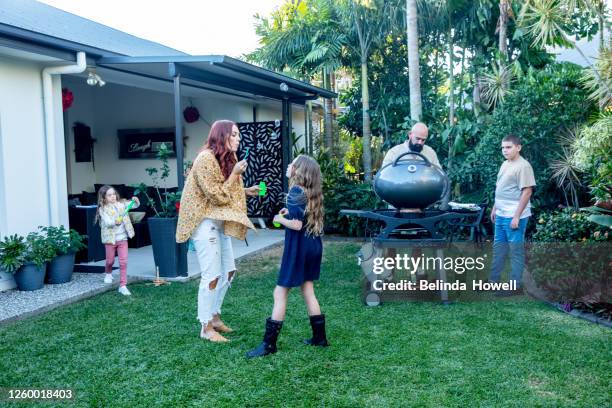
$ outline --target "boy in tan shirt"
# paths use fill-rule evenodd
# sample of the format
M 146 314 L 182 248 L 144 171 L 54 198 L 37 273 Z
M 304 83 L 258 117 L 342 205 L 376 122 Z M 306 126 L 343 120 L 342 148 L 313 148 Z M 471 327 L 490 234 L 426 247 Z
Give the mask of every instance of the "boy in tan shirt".
M 491 212 L 491 220 L 495 226 L 495 235 L 493 247 L 493 260 L 490 281 L 499 282 L 506 258 L 509 251 L 511 256 L 511 268 L 510 281 L 516 281 L 517 291 L 502 291 L 497 295 L 508 296 L 522 293 L 521 280 L 524 267 L 524 240 L 527 223 L 531 212 L 530 197 L 536 184 L 532 166 L 520 154 L 522 146 L 519 138 L 513 135 L 509 135 L 503 138 L 501 145 L 502 153 L 506 159 L 500 168 L 497 178 L 495 197 L 495 203 Z

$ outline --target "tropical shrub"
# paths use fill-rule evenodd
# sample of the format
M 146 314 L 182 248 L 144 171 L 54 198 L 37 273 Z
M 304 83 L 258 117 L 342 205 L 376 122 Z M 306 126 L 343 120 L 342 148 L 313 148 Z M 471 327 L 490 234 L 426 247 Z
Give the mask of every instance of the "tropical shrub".
M 577 167 L 591 175 L 589 184 L 592 190 L 593 197 L 601 201 L 607 201 L 612 199 L 612 160 L 609 159 L 612 157 L 612 112 L 607 112 L 600 117 L 596 122 L 589 126 L 584 127 L 579 136 L 575 141 L 573 147 L 573 161 Z
M 547 212 L 541 212 L 537 221 L 536 230 L 531 239 L 535 242 L 599 242 L 612 240 L 612 231 L 608 228 L 590 221 L 587 213 L 567 208 L 559 211 Z
M 481 125 L 481 134 L 477 143 L 465 156 L 458 158 L 449 175 L 454 183 L 458 183 L 461 195 L 476 194 L 475 200 L 493 199 L 497 173 L 503 160 L 500 149 L 502 137 L 514 133 L 522 139 L 523 149 L 521 153 L 531 164 L 534 170 L 537 186 L 532 202 L 536 205 L 550 208 L 563 201 L 563 193 L 552 178 L 551 163 L 563 153 L 563 146 L 559 145 L 558 137 L 567 130 L 580 125 L 596 110 L 596 106 L 588 100 L 587 93 L 580 85 L 582 70 L 578 65 L 563 63 L 549 66 L 539 71 L 531 71 L 517 82 L 503 104 L 497 107 L 493 114 L 486 117 Z M 584 199 L 585 195 L 583 190 L 581 198 Z
M 339 213 L 343 209 L 373 209 L 380 205 L 380 201 L 376 196 L 370 184 L 356 181 L 347 177 L 344 171 L 344 166 L 341 160 L 330 156 L 327 152 L 322 152 L 316 157 L 321 167 L 325 212 L 325 232 L 354 236 L 362 235 L 365 231 L 365 220 L 357 217 L 348 217 Z

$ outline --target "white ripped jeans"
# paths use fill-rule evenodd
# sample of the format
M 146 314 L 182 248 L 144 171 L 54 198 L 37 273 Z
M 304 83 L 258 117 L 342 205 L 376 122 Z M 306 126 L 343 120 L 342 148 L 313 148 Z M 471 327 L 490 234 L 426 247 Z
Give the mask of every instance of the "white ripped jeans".
M 221 314 L 221 306 L 231 282 L 228 278 L 230 273 L 236 270 L 231 238 L 223 233 L 223 221 L 208 219 L 204 219 L 194 232 L 191 238 L 195 247 L 201 272 L 201 277 L 198 294 L 198 320 L 205 325 L 212 320 L 214 314 Z M 217 284 L 214 289 L 210 289 L 210 284 L 218 278 Z

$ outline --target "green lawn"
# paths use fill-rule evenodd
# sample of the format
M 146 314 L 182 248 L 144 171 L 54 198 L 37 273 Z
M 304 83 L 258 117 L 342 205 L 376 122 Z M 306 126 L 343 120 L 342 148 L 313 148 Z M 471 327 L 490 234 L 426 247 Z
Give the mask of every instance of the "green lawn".
M 536 302 L 468 303 L 446 306 L 430 303 L 387 303 L 380 307 L 363 307 L 359 283 L 361 276 L 353 255 L 358 248 L 355 244 L 327 243 L 321 281 L 317 286 L 319 299 L 328 319 L 328 331 L 331 347 L 324 349 L 305 346 L 300 342 L 310 331 L 304 305 L 298 291 L 290 295 L 288 315 L 279 340 L 279 353 L 263 359 L 247 360 L 243 354 L 260 342 L 265 318 L 269 315 L 280 252 L 274 249 L 261 257 L 239 263 L 239 274 L 225 301 L 224 320 L 238 331 L 229 335 L 232 343 L 214 344 L 198 339 L 199 325 L 195 318 L 197 281 L 157 288 L 142 284 L 129 286 L 134 296 L 126 299 L 114 291 L 0 328 L 0 387 L 70 387 L 76 391 L 76 406 L 154 407 L 215 406 L 516 406 L 572 406 L 595 407 L 611 406 L 612 331 L 568 316 Z

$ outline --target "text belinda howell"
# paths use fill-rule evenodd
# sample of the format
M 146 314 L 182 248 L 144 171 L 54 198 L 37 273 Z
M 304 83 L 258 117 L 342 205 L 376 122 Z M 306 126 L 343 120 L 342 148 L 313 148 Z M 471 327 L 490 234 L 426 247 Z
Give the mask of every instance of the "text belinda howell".
M 465 282 L 456 281 L 452 282 L 445 282 L 441 280 L 437 280 L 433 282 L 422 280 L 418 282 L 413 282 L 409 280 L 401 280 L 397 282 L 386 282 L 382 280 L 376 280 L 372 282 L 372 288 L 377 291 L 429 291 L 438 291 L 442 290 L 451 291 L 464 291 L 468 290 Z M 502 282 L 496 283 L 479 280 L 471 281 L 471 290 L 476 291 L 498 291 L 502 290 L 509 291 L 517 290 L 517 284 L 515 279 L 508 282 Z

